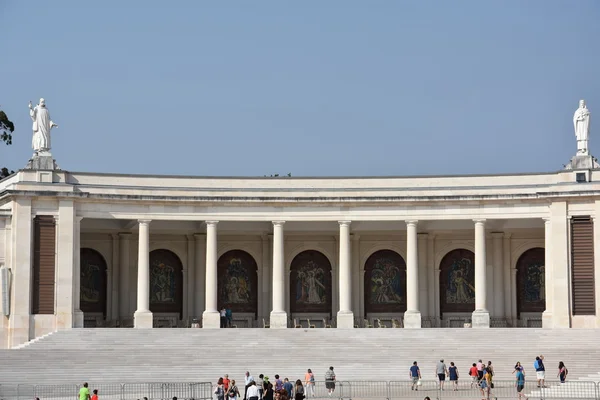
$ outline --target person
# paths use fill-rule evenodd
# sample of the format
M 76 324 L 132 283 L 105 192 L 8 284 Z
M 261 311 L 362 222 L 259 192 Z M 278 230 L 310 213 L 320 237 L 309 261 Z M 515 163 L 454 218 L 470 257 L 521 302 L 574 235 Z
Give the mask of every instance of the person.
M 237 399 L 240 395 L 238 388 L 236 384 L 235 380 L 231 380 L 230 383 L 227 388 L 226 391 L 225 397 L 228 399 L 233 400 L 237 400 Z
M 537 387 L 545 387 L 545 367 L 543 363 L 543 356 L 541 355 L 536 357 L 536 359 L 534 363 L 534 367 L 536 371 L 537 385 Z
M 445 362 L 444 364 L 444 359 L 440 359 L 440 361 L 437 365 L 436 370 L 436 376 L 437 376 L 439 380 L 440 390 L 443 390 L 443 388 L 445 380 L 447 373 L 447 368 Z
M 490 377 L 489 371 L 488 371 L 487 367 L 484 367 L 483 372 L 483 376 L 479 383 L 481 394 L 483 399 L 489 399 L 490 397 L 491 386 Z
M 257 383 L 256 381 L 256 385 L 259 391 L 259 400 L 262 400 L 264 392 L 264 383 L 265 383 L 263 374 L 259 374 L 259 379 Z
M 227 373 L 226 375 L 225 373 L 223 380 L 224 390 L 227 392 L 229 388 L 230 380 Z
M 418 390 L 418 383 L 421 378 L 420 370 L 417 364 L 417 361 L 414 361 L 412 366 L 410 368 L 409 377 L 412 381 L 411 390 Z
M 305 397 L 304 392 L 304 388 L 301 380 L 299 379 L 297 379 L 294 386 L 294 390 L 295 396 L 294 395 L 295 400 L 303 400 Z
M 484 372 L 484 366 L 481 359 L 480 358 L 476 364 L 478 375 L 478 381 L 479 381 L 483 378 Z
M 79 399 L 82 400 L 89 400 L 91 399 L 90 394 L 88 387 L 88 383 L 86 382 L 85 382 L 79 392 Z
M 247 391 L 249 387 L 251 382 L 254 382 L 254 378 L 250 375 L 249 371 L 246 371 L 245 374 L 245 385 L 244 396 L 244 400 L 247 400 Z
M 325 384 L 328 391 L 328 395 L 331 397 L 332 396 L 334 391 L 335 391 L 335 384 L 336 376 L 334 372 L 334 367 L 330 366 L 328 371 L 326 372 L 325 377 Z
M 469 371 L 469 375 L 471 376 L 471 389 L 479 380 L 479 375 L 476 363 L 473 363 L 472 366 Z
M 515 365 L 513 372 L 512 372 L 513 374 L 520 370 L 524 374 L 525 372 L 523 367 L 520 362 L 517 362 Z
M 521 369 L 517 369 L 519 370 L 516 370 L 516 384 L 515 382 L 517 393 L 518 399 L 525 398 L 523 399 L 527 400 L 527 398 L 523 392 L 523 390 L 525 386 L 525 377 L 524 373 Z
M 226 326 L 229 328 L 233 327 L 232 326 L 232 311 L 229 306 L 226 306 L 225 312 L 226 320 Z
M 274 396 L 273 385 L 267 381 L 265 381 L 264 386 L 263 400 L 274 400 Z
M 293 384 L 289 381 L 288 377 L 284 378 L 284 382 L 283 387 L 286 391 L 288 395 L 288 399 L 289 397 L 291 399 L 293 395 L 292 396 L 293 388 Z
M 247 396 L 248 400 L 259 400 L 259 391 L 254 380 L 252 380 L 249 384 L 247 391 Z
M 451 362 L 448 370 L 449 374 L 449 379 L 452 383 L 454 388 L 454 392 L 458 390 L 458 381 L 459 375 L 458 370 L 454 363 L 455 362 Z
M 225 328 L 226 326 L 226 311 L 224 307 L 220 309 L 220 328 Z
M 568 371 L 565 365 L 562 361 L 560 361 L 558 367 L 559 371 L 557 377 L 559 377 L 561 383 L 565 383 L 566 377 L 568 375 Z
M 306 372 L 305 376 L 306 396 L 310 396 L 315 397 L 315 380 L 314 375 L 310 368 Z
M 217 399 L 218 400 L 224 400 L 225 396 L 225 392 L 224 388 L 223 379 L 224 378 L 220 377 L 215 388 L 213 393 L 216 395 Z
M 96 389 L 93 390 L 93 395 L 91 396 L 91 400 L 96 400 L 100 399 L 98 397 L 98 390 Z
M 283 383 L 278 374 L 277 374 L 273 377 L 275 377 L 275 389 L 274 387 L 275 393 L 281 392 L 279 391 L 283 390 Z

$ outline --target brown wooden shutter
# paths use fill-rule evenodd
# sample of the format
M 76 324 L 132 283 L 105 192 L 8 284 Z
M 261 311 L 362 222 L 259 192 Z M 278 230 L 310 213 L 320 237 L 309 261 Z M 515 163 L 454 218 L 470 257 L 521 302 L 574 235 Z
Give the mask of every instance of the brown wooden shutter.
M 33 289 L 32 314 L 54 314 L 55 274 L 55 254 L 56 232 L 54 217 L 50 216 L 37 216 L 34 220 L 34 249 L 33 272 Z
M 594 270 L 594 252 L 593 229 L 593 220 L 588 216 L 584 217 L 573 217 L 571 221 L 571 259 L 573 315 L 595 315 L 595 293 Z

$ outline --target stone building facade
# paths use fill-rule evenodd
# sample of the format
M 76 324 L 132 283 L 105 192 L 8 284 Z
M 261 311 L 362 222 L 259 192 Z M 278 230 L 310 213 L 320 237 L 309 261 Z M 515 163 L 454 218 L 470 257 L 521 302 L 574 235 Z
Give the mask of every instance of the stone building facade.
M 600 213 L 600 171 L 586 167 L 549 173 L 473 176 L 381 177 L 365 178 L 242 178 L 126 175 L 31 169 L 21 170 L 0 182 L 0 262 L 2 266 L 0 348 L 14 347 L 53 331 L 87 326 L 106 327 L 220 327 L 219 309 L 232 309 L 234 327 L 329 327 L 345 329 L 386 326 L 391 328 L 492 327 L 599 328 L 600 320 L 600 252 L 595 252 L 600 235 L 595 219 Z

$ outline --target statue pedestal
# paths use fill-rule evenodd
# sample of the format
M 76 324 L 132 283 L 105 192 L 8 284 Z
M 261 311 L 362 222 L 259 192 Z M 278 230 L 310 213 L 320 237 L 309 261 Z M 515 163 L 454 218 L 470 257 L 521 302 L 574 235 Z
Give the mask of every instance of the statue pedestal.
M 584 170 L 595 169 L 600 168 L 600 165 L 594 157 L 590 155 L 575 155 L 571 160 L 565 167 L 566 170 Z
M 60 170 L 60 168 L 56 162 L 53 158 L 52 154 L 49 152 L 40 152 L 33 155 L 24 169 L 37 170 Z

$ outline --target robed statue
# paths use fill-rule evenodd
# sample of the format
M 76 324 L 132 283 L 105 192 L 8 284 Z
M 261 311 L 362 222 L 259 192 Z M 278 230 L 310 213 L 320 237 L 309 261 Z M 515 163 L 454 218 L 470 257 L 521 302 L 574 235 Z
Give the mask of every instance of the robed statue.
M 580 100 L 579 104 L 579 108 L 575 111 L 573 119 L 574 128 L 577 142 L 577 155 L 588 155 L 588 145 L 590 125 L 590 113 L 585 104 L 585 100 Z
M 33 122 L 33 130 L 32 147 L 36 154 L 39 154 L 43 152 L 48 152 L 51 148 L 51 129 L 59 126 L 52 121 L 44 99 L 41 97 L 39 104 L 32 108 L 32 102 L 29 102 L 30 116 Z

